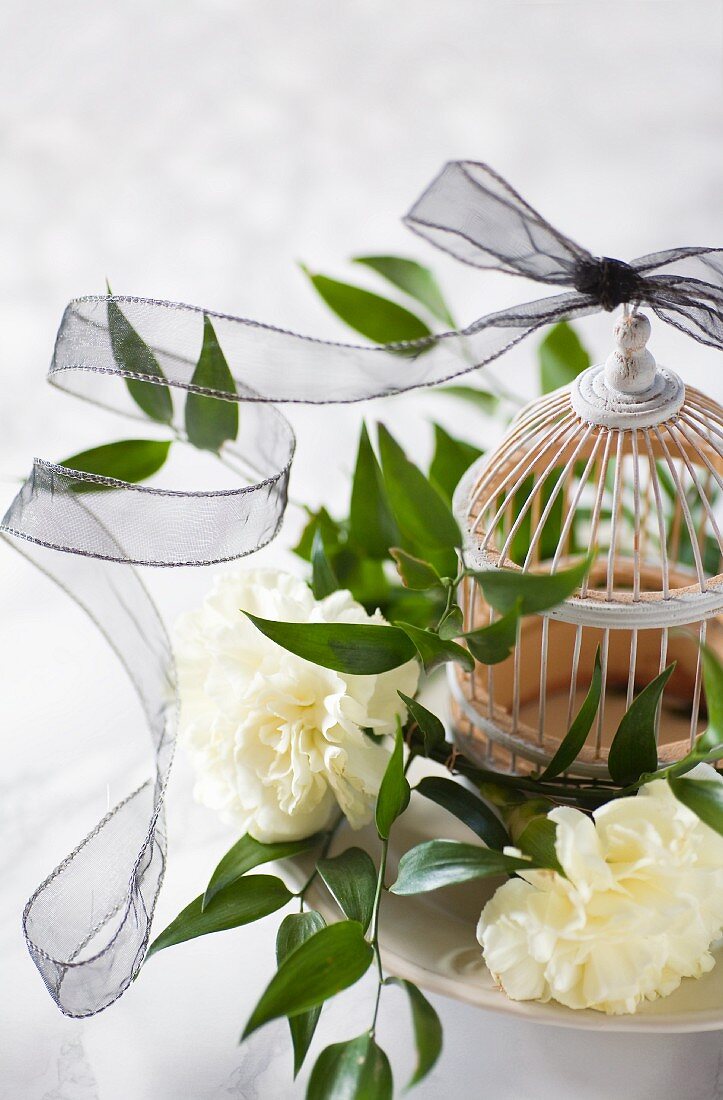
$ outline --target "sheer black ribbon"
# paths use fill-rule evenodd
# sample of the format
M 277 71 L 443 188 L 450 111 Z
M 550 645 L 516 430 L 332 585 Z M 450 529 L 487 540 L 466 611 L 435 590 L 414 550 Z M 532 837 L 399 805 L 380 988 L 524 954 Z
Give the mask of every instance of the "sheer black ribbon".
M 568 289 L 563 293 L 481 317 L 467 327 L 399 345 L 367 346 L 318 340 L 247 320 L 178 304 L 128 297 L 86 297 L 70 302 L 61 321 L 49 375 L 51 383 L 93 403 L 139 417 L 138 384 L 167 387 L 172 408 L 169 425 L 182 435 L 184 397 L 189 392 L 219 400 L 243 403 L 239 438 L 223 447 L 223 458 L 235 467 L 251 471 L 251 482 L 232 489 L 193 492 L 127 484 L 36 459 L 30 476 L 0 523 L 0 532 L 71 595 L 87 611 L 120 658 L 142 702 L 154 751 L 153 777 L 112 810 L 38 888 L 24 910 L 23 923 L 28 948 L 54 1000 L 67 1015 L 88 1016 L 108 1006 L 128 987 L 142 964 L 166 857 L 163 799 L 176 737 L 176 683 L 171 649 L 164 627 L 132 564 L 156 566 L 202 565 L 229 560 L 254 552 L 275 537 L 283 518 L 294 445 L 292 428 L 272 403 L 339 404 L 431 386 L 481 367 L 543 325 L 633 303 L 649 306 L 657 316 L 706 344 L 723 349 L 723 250 L 684 247 L 626 262 L 593 255 L 553 228 L 501 178 L 481 163 L 448 163 L 404 219 L 412 230 L 464 262 Z M 211 320 L 231 373 L 222 384 L 196 374 L 206 314 Z M 134 356 L 128 355 L 128 324 L 139 337 Z

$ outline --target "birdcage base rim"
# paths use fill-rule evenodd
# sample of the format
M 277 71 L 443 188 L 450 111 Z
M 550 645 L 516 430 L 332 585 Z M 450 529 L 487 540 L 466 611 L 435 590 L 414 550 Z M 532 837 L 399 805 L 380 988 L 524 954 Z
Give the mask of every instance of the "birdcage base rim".
M 537 766 L 543 768 L 547 766 L 559 745 L 547 742 L 537 743 L 521 731 L 517 734 L 503 730 L 493 721 L 482 714 L 464 694 L 459 683 L 457 671 L 449 666 L 448 671 L 448 683 L 452 704 L 450 723 L 454 746 L 474 764 L 500 774 L 527 774 Z M 578 757 L 566 774 L 574 778 L 587 779 L 610 779 L 605 756 L 591 760 Z M 658 763 L 661 768 L 683 757 L 690 747 L 687 739 L 659 745 Z M 490 755 L 490 748 L 495 746 L 508 753 L 513 760 L 519 760 L 522 765 L 498 767 Z M 458 707 L 464 717 L 470 724 L 472 732 L 462 731 L 454 715 L 454 706 Z

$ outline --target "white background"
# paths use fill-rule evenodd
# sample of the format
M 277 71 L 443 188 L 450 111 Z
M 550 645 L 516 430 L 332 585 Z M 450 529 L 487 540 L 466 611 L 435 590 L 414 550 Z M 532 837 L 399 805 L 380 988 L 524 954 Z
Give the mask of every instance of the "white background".
M 341 332 L 314 298 L 294 261 L 344 277 L 348 254 L 400 250 L 434 263 L 461 321 L 538 292 L 501 276 L 476 275 L 411 238 L 397 220 L 446 158 L 468 157 L 488 160 L 551 220 L 593 251 L 626 257 L 678 244 L 721 244 L 723 11 L 713 0 L 542 1 L 480 0 L 248 0 L 159 0 L 155 3 L 4 0 L 0 17 L 0 491 L 7 502 L 35 453 L 54 459 L 129 432 L 125 425 L 49 390 L 42 380 L 63 305 L 74 295 L 102 291 L 106 275 L 116 291 L 187 301 L 323 335 Z M 291 1086 L 285 1024 L 271 1025 L 239 1049 L 237 1035 L 272 969 L 274 921 L 160 954 L 118 1005 L 86 1023 L 66 1020 L 54 1009 L 25 951 L 19 915 L 32 888 L 130 784 L 143 744 L 134 702 L 116 666 L 80 614 L 12 552 L 2 548 L 1 648 L 4 727 L 0 771 L 0 1096 L 13 1100 L 259 1100 L 303 1096 L 303 1085 Z M 417 1096 L 530 1100 L 614 1097 L 701 1100 L 722 1096 L 719 1035 L 676 1037 L 577 1034 L 486 1015 L 438 998 L 446 1039 L 444 1058 Z M 423 418 L 433 414 L 486 445 L 486 425 L 428 394 L 330 412 L 295 410 L 301 452 L 291 488 L 296 499 L 339 504 L 360 416 L 385 417 L 422 457 L 430 439 Z M 190 800 L 191 777 L 181 759 L 169 798 L 171 867 L 159 907 L 159 928 L 194 895 L 234 836 Z M 652 350 L 685 376 L 723 397 L 720 357 L 657 325 Z M 363 1030 L 373 989 L 362 984 L 325 1012 L 316 1047 Z M 184 570 L 148 578 L 168 618 L 199 600 L 210 572 Z M 396 997 L 384 1013 L 380 1031 L 401 1082 L 409 1067 L 407 1020 Z M 533 345 L 498 365 L 509 385 L 531 394 Z M 607 353 L 609 318 L 586 321 L 583 334 L 598 355 Z M 288 544 L 299 516 L 291 512 L 280 545 Z M 279 546 L 263 553 L 264 563 L 284 557 Z

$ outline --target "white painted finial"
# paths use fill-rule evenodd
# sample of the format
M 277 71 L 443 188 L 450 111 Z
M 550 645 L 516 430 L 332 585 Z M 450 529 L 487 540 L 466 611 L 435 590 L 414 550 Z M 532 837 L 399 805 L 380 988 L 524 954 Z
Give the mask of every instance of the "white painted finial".
M 663 366 L 659 366 L 645 345 L 652 330 L 648 318 L 636 311 L 630 312 L 626 309 L 613 328 L 617 346 L 604 364 L 592 366 L 578 376 L 571 387 L 571 406 L 585 422 L 600 424 L 620 430 L 651 427 L 677 415 L 685 398 L 685 386 L 677 374 Z
M 652 330 L 647 316 L 634 312 L 625 314 L 615 323 L 614 334 L 617 346 L 605 362 L 605 379 L 609 388 L 621 394 L 636 395 L 650 390 L 655 380 L 657 366 L 654 357 L 645 346 Z

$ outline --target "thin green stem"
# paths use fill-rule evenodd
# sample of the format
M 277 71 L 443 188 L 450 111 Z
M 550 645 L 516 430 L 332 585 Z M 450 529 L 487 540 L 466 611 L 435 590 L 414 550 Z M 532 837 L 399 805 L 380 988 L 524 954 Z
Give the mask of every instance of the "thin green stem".
M 373 948 L 377 966 L 378 978 L 378 985 L 374 1012 L 370 1032 L 374 1035 L 378 1014 L 382 987 L 384 979 L 379 943 L 380 904 L 386 872 L 388 853 L 388 839 L 381 839 L 381 856 L 373 907 L 371 944 Z
M 452 580 L 447 586 L 446 604 L 444 610 L 439 620 L 435 629 L 438 631 L 442 623 L 451 610 L 454 598 L 455 586 L 454 582 Z
M 344 819 L 344 815 L 340 813 L 335 822 L 327 832 L 321 849 L 314 866 L 313 870 L 304 883 L 300 890 L 292 895 L 301 899 L 302 907 L 302 912 L 305 893 L 318 875 L 318 862 L 327 856 L 336 833 L 340 825 Z

